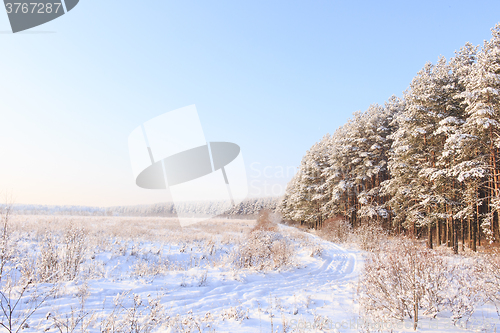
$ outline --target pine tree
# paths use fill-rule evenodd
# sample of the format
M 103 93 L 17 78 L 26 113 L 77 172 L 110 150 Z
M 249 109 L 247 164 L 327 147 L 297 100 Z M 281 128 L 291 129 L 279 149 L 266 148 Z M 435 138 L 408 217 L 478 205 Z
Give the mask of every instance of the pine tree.
M 471 161 L 475 168 L 480 168 L 482 173 L 487 176 L 486 184 L 481 184 L 478 195 L 484 219 L 481 225 L 484 233 L 492 240 L 498 237 L 498 211 L 500 207 L 500 168 L 498 159 L 500 143 L 500 124 L 499 120 L 500 112 L 500 23 L 492 29 L 493 38 L 489 41 L 485 41 L 482 49 L 477 56 L 477 62 L 472 68 L 467 84 L 465 96 L 467 119 L 464 125 L 464 131 L 472 137 L 471 143 L 475 146 L 476 157 Z

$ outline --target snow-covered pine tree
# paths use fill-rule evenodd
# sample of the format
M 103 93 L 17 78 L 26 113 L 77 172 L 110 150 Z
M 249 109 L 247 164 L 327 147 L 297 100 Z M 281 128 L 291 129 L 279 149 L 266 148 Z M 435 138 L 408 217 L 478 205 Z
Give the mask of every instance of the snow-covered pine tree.
M 330 212 L 330 216 L 337 215 L 341 215 L 348 219 L 353 223 L 356 215 L 355 213 L 356 197 L 354 189 L 354 183 L 351 178 L 352 178 L 350 161 L 351 159 L 350 155 L 353 148 L 350 143 L 351 122 L 346 123 L 335 131 L 331 138 L 331 152 L 329 158 L 329 167 L 324 169 L 323 175 L 325 179 L 325 190 L 330 196 L 324 207 L 325 211 Z
M 464 126 L 467 116 L 465 109 L 467 105 L 464 100 L 467 83 L 476 58 L 477 47 L 469 43 L 462 47 L 450 61 L 451 74 L 453 83 L 453 99 L 450 103 L 451 114 L 439 122 L 438 134 L 445 134 L 446 138 L 441 156 L 439 158 L 439 163 L 446 171 L 441 174 L 440 180 L 444 182 L 453 181 L 457 190 L 453 193 L 458 211 L 454 217 L 461 221 L 462 247 L 464 247 L 466 228 L 469 232 L 469 243 L 475 251 L 475 232 L 473 228 L 477 224 L 471 225 L 471 221 L 475 219 L 475 214 L 477 203 L 477 182 L 481 179 L 475 176 L 477 164 L 472 162 L 475 157 L 473 137 L 464 131 Z M 437 238 L 439 242 L 444 242 L 446 238 L 445 233 L 441 233 L 441 228 L 437 228 Z M 474 245 L 471 244 L 474 238 Z
M 444 119 L 449 119 L 455 112 L 454 87 L 449 65 L 444 57 L 440 57 L 436 65 L 427 63 L 412 81 L 409 89 L 405 93 L 406 106 L 403 112 L 396 117 L 398 123 L 396 131 L 392 137 L 394 141 L 391 154 L 390 167 L 392 178 L 386 187 L 392 196 L 391 207 L 399 213 L 395 222 L 402 223 L 414 233 L 418 227 L 426 227 L 428 236 L 428 246 L 432 247 L 433 226 L 438 225 L 444 218 L 447 222 L 447 230 L 451 230 L 456 201 L 455 197 L 456 189 L 454 183 L 446 181 L 446 166 L 439 163 L 446 138 L 446 133 L 439 131 L 439 122 Z
M 353 171 L 356 175 L 356 181 L 361 190 L 358 194 L 359 209 L 357 213 L 361 223 L 371 221 L 383 222 L 389 218 L 389 214 L 385 206 L 384 196 L 381 192 L 380 184 L 388 178 L 388 171 L 387 167 L 388 157 L 387 153 L 391 145 L 391 140 L 387 139 L 391 131 L 390 124 L 392 120 L 394 108 L 386 108 L 375 104 L 370 106 L 363 114 L 358 124 L 361 130 L 361 135 L 363 139 L 359 140 L 358 149 L 358 156 L 359 160 L 357 164 L 353 166 Z
M 387 161 L 387 152 L 391 145 L 387 137 L 391 131 L 391 124 L 394 108 L 387 109 L 377 105 L 371 105 L 367 111 L 354 113 L 354 117 L 336 131 L 331 137 L 329 167 L 324 170 L 325 186 L 325 191 L 330 194 L 329 199 L 324 208 L 325 215 L 343 215 L 354 226 L 373 220 L 383 221 L 390 217 L 385 205 L 386 197 L 380 190 L 381 183 L 388 178 Z
M 474 138 L 473 143 L 476 148 L 476 156 L 473 161 L 477 164 L 477 168 L 487 168 L 487 183 L 479 188 L 479 198 L 483 203 L 480 208 L 485 218 L 481 224 L 483 230 L 490 240 L 499 239 L 498 220 L 498 211 L 500 207 L 500 168 L 499 164 L 500 128 L 499 118 L 500 114 L 500 23 L 492 29 L 492 40 L 484 42 L 483 49 L 477 54 L 477 60 L 470 73 L 470 78 L 467 83 L 467 89 L 465 95 L 465 100 L 467 104 L 466 112 L 468 117 L 464 125 L 464 131 Z
M 282 215 L 286 218 L 297 221 L 302 221 L 315 228 L 319 228 L 327 217 L 325 217 L 323 207 L 328 200 L 328 194 L 324 189 L 325 180 L 323 176 L 324 169 L 328 167 L 328 159 L 330 155 L 330 135 L 325 135 L 319 143 L 315 143 L 302 159 L 300 167 L 297 173 L 287 187 L 286 192 L 279 209 Z

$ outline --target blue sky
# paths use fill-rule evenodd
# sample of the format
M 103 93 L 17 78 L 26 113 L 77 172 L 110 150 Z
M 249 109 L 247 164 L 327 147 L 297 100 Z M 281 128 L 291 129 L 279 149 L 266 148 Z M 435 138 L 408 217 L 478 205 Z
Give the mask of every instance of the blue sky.
M 11 34 L 6 12 L 0 13 L 0 104 L 0 191 L 13 191 L 17 203 L 95 205 L 100 206 L 138 204 L 166 201 L 165 193 L 137 188 L 134 183 L 128 154 L 127 139 L 131 130 L 159 114 L 196 103 L 207 141 L 233 141 L 241 146 L 253 196 L 279 193 L 308 148 L 325 134 L 333 132 L 357 110 L 364 110 L 372 103 L 383 103 L 393 94 L 400 96 L 416 73 L 428 61 L 435 62 L 440 54 L 449 57 L 467 41 L 477 45 L 490 38 L 490 28 L 500 21 L 500 1 L 494 1 L 288 1 L 168 1 L 146 2 L 82 0 L 72 11 L 58 19 L 23 33 Z

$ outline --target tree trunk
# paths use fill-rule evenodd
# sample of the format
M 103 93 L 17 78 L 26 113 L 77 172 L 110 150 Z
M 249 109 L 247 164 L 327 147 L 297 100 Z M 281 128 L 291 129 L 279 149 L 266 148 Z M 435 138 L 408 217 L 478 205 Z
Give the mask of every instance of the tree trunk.
M 472 251 L 476 252 L 477 250 L 476 243 L 477 245 L 477 209 L 474 215 L 474 220 L 472 223 L 472 245 L 471 247 Z
M 479 210 L 479 205 L 476 205 L 476 211 L 477 209 L 476 216 L 476 235 L 477 245 L 480 246 L 481 246 L 481 232 L 480 227 Z
M 441 244 L 441 233 L 440 220 L 437 220 L 436 225 L 437 236 L 436 238 L 437 246 L 440 246 Z
M 429 249 L 433 249 L 432 231 L 432 227 L 430 222 L 428 225 L 428 244 L 427 244 Z
M 447 230 L 448 224 L 448 220 L 446 220 L 442 227 L 442 233 L 443 237 L 442 244 L 445 244 L 447 247 L 447 242 L 448 236 L 447 232 L 448 228 Z
M 461 232 L 462 248 L 462 252 L 465 252 L 465 225 L 464 220 L 465 219 L 461 218 Z
M 497 149 L 494 146 L 494 138 L 492 130 L 492 127 L 490 127 L 490 152 L 492 164 L 493 174 L 493 197 L 494 199 L 498 199 L 500 195 L 499 190 L 499 186 L 498 184 L 499 178 L 497 165 L 496 154 Z M 493 236 L 495 236 L 496 235 L 494 226 L 495 224 L 495 213 L 494 216 L 491 222 L 491 226 L 490 226 Z M 496 214 L 497 210 L 495 210 Z
M 458 254 L 458 221 L 457 221 L 452 217 L 453 235 L 453 250 L 455 254 Z
M 469 244 L 469 248 L 472 249 L 472 229 L 471 231 L 472 225 L 470 216 L 468 216 L 468 236 Z
M 450 219 L 451 218 L 447 217 L 446 224 L 446 241 L 447 247 L 451 247 L 452 245 L 451 232 Z

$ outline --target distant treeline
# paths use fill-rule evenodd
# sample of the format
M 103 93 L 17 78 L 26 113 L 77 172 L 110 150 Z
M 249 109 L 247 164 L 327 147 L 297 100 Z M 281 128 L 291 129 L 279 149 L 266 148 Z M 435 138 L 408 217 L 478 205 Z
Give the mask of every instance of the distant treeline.
M 187 213 L 193 216 L 210 214 L 213 211 L 220 211 L 219 207 L 222 203 L 212 202 L 195 202 L 191 203 L 183 203 L 175 205 L 172 203 L 160 203 L 148 205 L 121 206 L 109 207 L 69 206 L 28 205 L 24 204 L 15 204 L 13 207 L 13 213 L 23 215 L 66 215 L 89 216 L 149 216 L 176 217 L 178 212 Z M 276 208 L 279 198 L 273 197 L 255 198 L 247 199 L 237 205 L 228 209 L 222 216 L 229 217 L 255 217 L 261 209 L 267 209 L 274 212 Z

